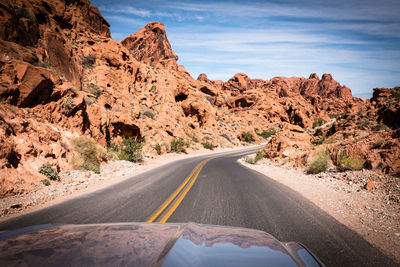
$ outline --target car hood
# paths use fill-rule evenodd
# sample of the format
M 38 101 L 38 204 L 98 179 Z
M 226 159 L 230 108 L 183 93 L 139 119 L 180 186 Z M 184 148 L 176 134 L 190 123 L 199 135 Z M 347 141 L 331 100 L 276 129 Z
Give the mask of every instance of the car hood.
M 303 246 L 295 242 L 284 243 L 280 242 L 271 235 L 262 231 L 243 228 L 218 226 L 189 223 L 184 224 L 134 223 L 119 223 L 117 224 L 62 225 L 43 225 L 31 227 L 0 233 L 0 266 L 7 266 L 13 265 L 69 266 L 216 266 L 322 266 L 321 262 Z

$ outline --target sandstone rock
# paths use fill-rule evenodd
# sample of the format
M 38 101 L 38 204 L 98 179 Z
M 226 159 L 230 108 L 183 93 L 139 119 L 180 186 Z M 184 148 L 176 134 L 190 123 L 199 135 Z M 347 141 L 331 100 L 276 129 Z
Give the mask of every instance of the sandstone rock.
M 177 64 L 178 56 L 174 53 L 168 40 L 166 34 L 165 29 L 163 23 L 151 22 L 145 26 L 142 30 L 123 39 L 120 43 L 127 48 L 134 58 L 147 64 L 151 65 L 155 65 L 160 64 L 166 67 L 170 67 L 177 70 Z
M 264 150 L 268 157 L 289 160 L 298 165 L 305 165 L 318 147 L 311 144 L 311 140 L 320 134 L 333 142 L 328 148 L 330 152 L 340 145 L 351 156 L 365 158 L 367 167 L 389 173 L 400 173 L 398 132 L 396 132 L 398 106 L 385 104 L 392 95 L 383 90 L 377 94 L 372 104 L 352 97 L 350 89 L 334 80 L 330 74 L 324 74 L 321 79 L 315 74 L 311 74 L 308 79 L 300 77 L 275 77 L 270 80 L 252 79 L 242 72 L 225 82 L 211 80 L 203 73 L 195 81 L 185 68 L 177 64 L 178 57 L 172 49 L 162 23 L 153 22 L 118 43 L 110 37 L 109 25 L 94 6 L 86 0 L 70 1 L 59 1 L 18 0 L 1 4 L 0 33 L 0 134 L 0 175 L 1 197 L 32 189 L 43 177 L 36 171 L 42 164 L 47 163 L 61 170 L 70 170 L 72 153 L 70 139 L 82 135 L 89 135 L 103 146 L 127 138 L 144 139 L 143 152 L 150 157 L 156 155 L 155 145 L 160 145 L 163 153 L 169 152 L 172 139 L 182 138 L 190 143 L 191 148 L 202 148 L 201 142 L 207 141 L 219 146 L 230 146 L 241 144 L 242 132 L 251 132 L 256 140 L 261 139 L 255 133 L 272 128 L 281 128 Z M 314 121 L 320 118 L 330 122 L 329 114 L 343 114 L 334 122 L 318 132 L 311 129 Z M 388 124 L 393 130 L 373 131 L 369 125 L 360 127 L 358 121 L 367 119 Z M 377 147 L 375 137 L 382 138 L 386 141 Z
M 0 87 L 0 97 L 8 103 L 22 107 L 33 107 L 40 104 L 45 104 L 50 101 L 55 86 L 58 82 L 58 78 L 55 72 L 42 68 L 33 66 L 27 63 L 13 61 L 9 64 L 6 65 L 1 68 L 1 78 L 6 81 L 14 81 L 11 83 L 3 83 Z
M 365 189 L 369 191 L 370 190 L 372 190 L 375 186 L 375 182 L 374 181 L 370 181 L 366 183 L 364 187 Z

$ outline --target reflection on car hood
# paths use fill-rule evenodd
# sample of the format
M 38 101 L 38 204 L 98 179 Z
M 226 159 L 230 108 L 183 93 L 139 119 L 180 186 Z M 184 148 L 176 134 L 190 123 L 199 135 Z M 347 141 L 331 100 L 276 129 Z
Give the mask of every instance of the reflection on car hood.
M 113 224 L 69 225 L 45 225 L 26 228 L 0 233 L 0 266 L 14 265 L 45 266 L 120 266 L 124 265 L 133 266 L 250 266 L 323 266 L 321 262 L 299 243 L 281 243 L 271 235 L 261 231 L 242 228 L 195 224 L 193 223 L 179 224 L 133 223 Z

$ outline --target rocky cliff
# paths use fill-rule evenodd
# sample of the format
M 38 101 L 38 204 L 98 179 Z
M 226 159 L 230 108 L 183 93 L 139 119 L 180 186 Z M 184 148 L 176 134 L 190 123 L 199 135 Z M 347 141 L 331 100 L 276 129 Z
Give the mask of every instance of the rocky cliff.
M 268 129 L 295 129 L 299 133 L 306 132 L 317 119 L 331 120 L 333 114 L 355 114 L 363 107 L 374 107 L 381 104 L 372 104 L 352 97 L 350 89 L 334 80 L 330 74 L 324 74 L 321 79 L 314 73 L 308 78 L 289 78 L 277 77 L 270 80 L 252 79 L 240 72 L 226 82 L 209 80 L 204 73 L 195 81 L 185 69 L 177 63 L 178 57 L 172 49 L 162 23 L 151 22 L 141 30 L 116 43 L 110 36 L 109 25 L 96 8 L 85 0 L 74 1 L 26 0 L 9 1 L 3 0 L 0 4 L 0 100 L 0 170 L 1 184 L 0 197 L 29 189 L 43 178 L 36 169 L 46 162 L 60 170 L 70 170 L 72 153 L 71 138 L 82 135 L 89 135 L 103 147 L 127 137 L 143 139 L 145 143 L 143 150 L 147 156 L 156 155 L 158 144 L 162 153 L 169 152 L 171 139 L 184 138 L 195 149 L 202 147 L 201 142 L 209 142 L 217 146 L 234 146 L 243 141 L 243 132 L 250 133 L 258 141 L 261 137 L 256 134 Z M 392 111 L 378 111 L 381 121 L 389 125 L 398 111 L 398 106 Z M 395 168 L 388 168 L 389 173 L 395 172 Z M 380 169 L 371 163 L 369 167 Z M 394 122 L 393 127 L 398 127 L 398 122 Z M 387 160 L 389 165 L 395 161 Z M 289 146 L 297 146 L 295 142 Z

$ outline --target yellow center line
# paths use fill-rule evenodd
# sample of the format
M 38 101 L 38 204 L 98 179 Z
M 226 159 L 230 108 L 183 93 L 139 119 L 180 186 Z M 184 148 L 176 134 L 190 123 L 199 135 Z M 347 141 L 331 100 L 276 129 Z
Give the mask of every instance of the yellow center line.
M 189 175 L 173 194 L 152 214 L 146 221 L 147 222 L 153 222 L 165 209 L 173 200 L 180 192 L 182 190 L 192 177 L 195 172 L 199 169 L 204 162 L 208 161 L 209 160 L 204 160 L 195 167 Z
M 194 183 L 201 170 L 207 162 L 213 158 L 208 159 L 204 160 L 197 165 L 196 166 L 184 181 L 164 203 L 145 221 L 148 222 L 152 222 L 164 212 L 167 210 L 166 214 L 162 216 L 161 220 L 157 220 L 160 222 L 165 222 L 172 214 L 176 209 Z M 181 195 L 173 202 L 172 202 L 176 198 L 179 193 Z M 170 207 L 167 211 L 168 205 Z M 192 178 L 195 173 L 194 179 Z
M 163 223 L 166 222 L 173 213 L 177 208 L 184 198 L 191 188 L 195 182 L 199 174 L 204 166 L 210 159 L 207 159 L 198 170 L 194 177 L 190 183 L 185 189 L 175 202 L 173 204 L 162 218 L 160 218 L 159 222 Z

